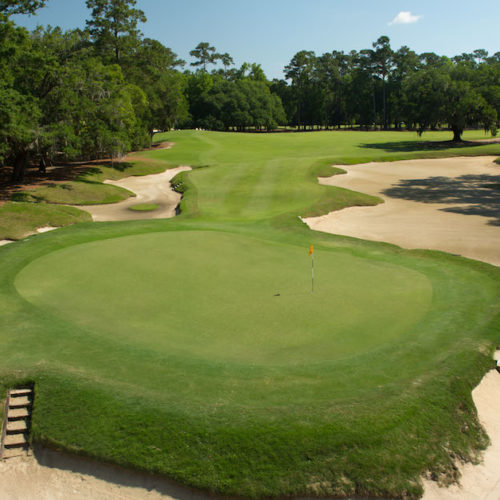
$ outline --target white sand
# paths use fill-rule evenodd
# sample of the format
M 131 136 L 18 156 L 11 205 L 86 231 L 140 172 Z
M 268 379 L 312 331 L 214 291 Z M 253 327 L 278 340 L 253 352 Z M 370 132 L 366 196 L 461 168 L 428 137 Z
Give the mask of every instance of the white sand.
M 36 450 L 36 458 L 32 456 L 23 456 L 0 461 L 0 500 L 90 500 L 133 499 L 148 500 L 169 499 L 196 500 L 209 497 L 188 488 L 182 487 L 164 478 L 95 462 L 78 457 L 41 448 Z
M 173 190 L 170 183 L 171 179 L 182 171 L 191 170 L 191 167 L 185 166 L 181 166 L 176 168 L 167 170 L 160 174 L 155 174 L 144 176 L 133 176 L 115 181 L 105 181 L 105 183 L 125 188 L 137 195 L 118 203 L 101 205 L 81 206 L 75 207 L 90 212 L 94 221 L 106 221 L 129 220 L 168 218 L 175 216 L 176 207 L 180 204 L 181 195 Z M 136 211 L 130 210 L 131 206 L 145 203 L 158 205 L 158 209 L 151 211 Z
M 0 246 L 3 246 L 14 242 L 13 240 L 0 240 Z
M 440 250 L 491 263 L 500 267 L 500 191 L 484 187 L 488 185 L 500 184 L 500 166 L 493 163 L 494 157 L 476 157 L 402 161 L 387 163 L 372 163 L 341 167 L 349 173 L 320 179 L 321 184 L 342 187 L 383 198 L 384 203 L 373 207 L 351 207 L 319 217 L 303 219 L 312 229 L 365 239 L 393 243 L 405 248 L 426 248 Z
M 49 226 L 45 226 L 36 229 L 37 233 L 43 233 L 51 231 L 58 229 L 57 227 Z

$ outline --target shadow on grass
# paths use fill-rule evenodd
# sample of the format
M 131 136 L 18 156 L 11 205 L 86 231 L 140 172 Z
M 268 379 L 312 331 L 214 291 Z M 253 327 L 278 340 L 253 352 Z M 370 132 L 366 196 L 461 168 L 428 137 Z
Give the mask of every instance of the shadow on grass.
M 101 463 L 88 458 L 50 449 L 36 444 L 34 451 L 34 457 L 39 464 L 50 469 L 68 471 L 80 476 L 85 475 L 98 480 L 105 481 L 111 486 L 117 487 L 118 491 L 120 487 L 140 488 L 145 489 L 149 493 L 158 494 L 180 500 L 245 500 L 245 497 L 238 497 L 222 496 L 180 484 L 164 476 L 124 468 L 110 464 Z M 356 495 L 348 497 L 354 500 L 390 500 L 383 497 L 361 497 Z M 94 488 L 102 490 L 103 486 L 101 482 Z M 117 491 L 114 495 L 110 492 L 108 497 L 121 495 Z M 314 500 L 314 497 L 300 497 L 306 500 Z M 93 493 L 90 487 L 88 492 Z M 71 484 L 67 489 L 71 490 Z
M 108 161 L 110 162 L 101 162 L 94 166 L 88 166 L 85 170 L 80 176 L 102 174 L 102 169 L 98 167 L 104 167 L 113 169 L 120 172 L 124 172 L 134 166 L 134 164 L 129 162 L 114 162 Z
M 426 203 L 443 203 L 457 205 L 452 207 L 442 209 L 443 211 L 467 215 L 477 215 L 490 218 L 489 225 L 500 226 L 500 175 L 496 176 L 483 174 L 484 175 L 463 175 L 455 178 L 445 177 L 432 177 L 420 179 L 401 180 L 398 184 L 383 191 L 385 196 Z
M 37 445 L 34 451 L 34 456 L 38 463 L 51 469 L 68 471 L 80 475 L 84 474 L 98 480 L 105 481 L 118 488 L 121 487 L 142 488 L 148 491 L 183 500 L 200 500 L 210 498 L 218 498 L 215 496 L 211 497 L 202 491 L 187 487 L 161 476 L 123 468 L 109 464 L 100 463 L 87 458 L 53 450 Z
M 463 148 L 467 148 L 483 146 L 486 145 L 484 143 L 469 141 L 456 142 L 450 141 L 394 141 L 396 142 L 373 143 L 369 143 L 361 144 L 360 147 L 370 149 L 375 149 L 382 150 L 386 152 L 406 152 L 429 151 L 437 151 L 453 149 L 459 150 Z

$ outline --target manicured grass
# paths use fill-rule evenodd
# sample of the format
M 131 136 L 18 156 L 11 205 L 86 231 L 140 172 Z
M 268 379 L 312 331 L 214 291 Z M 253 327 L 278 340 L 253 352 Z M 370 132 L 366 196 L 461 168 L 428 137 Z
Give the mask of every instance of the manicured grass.
M 72 207 L 51 205 L 43 203 L 26 203 L 10 202 L 0 206 L 0 239 L 9 239 L 16 240 L 21 238 L 40 227 L 49 226 L 59 227 L 80 222 L 92 220 L 90 214 Z
M 80 181 L 71 181 L 63 183 L 55 183 L 45 186 L 16 193 L 12 197 L 14 201 L 33 202 L 42 202 L 56 204 L 87 205 L 104 204 L 115 203 L 136 195 L 135 194 L 123 188 L 98 182 Z
M 455 458 L 470 459 L 487 444 L 469 393 L 492 363 L 491 352 L 500 335 L 500 269 L 435 251 L 405 251 L 393 246 L 310 231 L 297 217 L 357 204 L 377 204 L 378 198 L 318 185 L 316 176 L 340 173 L 329 165 L 370 158 L 381 159 L 454 154 L 445 147 L 420 143 L 405 133 L 228 134 L 184 131 L 165 136 L 177 145 L 170 150 L 146 153 L 156 165 L 191 164 L 202 168 L 180 174 L 172 183 L 184 194 L 181 216 L 175 219 L 77 225 L 0 248 L 0 319 L 1 385 L 34 380 L 36 396 L 32 436 L 35 441 L 111 462 L 168 475 L 178 481 L 213 492 L 257 497 L 285 495 L 362 495 L 419 497 L 419 477 L 427 471 L 452 480 Z M 460 148 L 460 154 L 500 154 L 500 144 Z M 311 259 L 306 251 L 315 244 L 315 291 L 311 291 Z M 448 136 L 436 133 L 434 141 Z
M 358 194 L 355 199 L 349 199 L 353 194 L 340 189 L 318 185 L 315 177 L 329 175 L 330 164 L 351 164 L 372 161 L 392 161 L 410 158 L 500 154 L 500 144 L 456 146 L 446 141 L 450 134 L 443 132 L 429 132 L 420 139 L 416 133 L 406 132 L 327 132 L 272 134 L 245 134 L 191 131 L 181 131 L 158 136 L 158 140 L 171 140 L 177 144 L 173 149 L 142 153 L 152 158 L 162 158 L 169 162 L 199 166 L 209 165 L 213 168 L 200 168 L 188 174 L 181 174 L 182 178 L 189 178 L 195 188 L 186 196 L 181 207 L 201 217 L 220 220 L 244 221 L 273 218 L 291 213 L 298 215 L 316 215 L 351 205 L 368 205 L 377 203 L 379 199 Z M 464 135 L 465 139 L 484 138 L 483 132 L 469 132 Z
M 130 210 L 135 211 L 144 212 L 153 211 L 157 210 L 159 206 L 156 204 L 151 204 L 146 203 L 142 204 L 137 204 L 130 207 L 129 208 Z

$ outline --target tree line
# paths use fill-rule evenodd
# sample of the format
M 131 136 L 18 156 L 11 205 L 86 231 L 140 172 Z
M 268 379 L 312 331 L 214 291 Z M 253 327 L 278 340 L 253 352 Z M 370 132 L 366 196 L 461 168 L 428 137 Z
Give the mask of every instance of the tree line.
M 500 114 L 500 51 L 490 57 L 484 49 L 450 58 L 432 53 L 418 54 L 405 46 L 393 51 L 388 37 L 382 36 L 368 49 L 346 53 L 335 51 L 318 56 L 309 51 L 299 51 L 285 68 L 286 80 L 274 81 L 271 87 L 281 98 L 286 110 L 288 123 L 304 128 L 321 125 L 326 128 L 356 125 L 366 128 L 377 127 L 386 130 L 392 127 L 396 129 L 405 128 L 421 132 L 447 125 L 453 132 L 455 141 L 460 140 L 463 130 L 468 126 L 476 127 L 480 126 L 496 135 Z
M 136 0 L 85 0 L 90 12 L 85 29 L 65 31 L 57 27 L 38 28 L 30 32 L 11 21 L 12 14 L 31 14 L 45 5 L 46 0 L 0 0 L 0 163 L 13 166 L 12 181 L 22 180 L 27 163 L 37 162 L 43 172 L 47 162 L 119 156 L 130 150 L 150 146 L 154 131 L 174 128 L 200 128 L 214 130 L 273 130 L 286 124 L 300 129 L 345 127 L 413 129 L 419 132 L 449 126 L 458 142 L 465 127 L 480 126 L 496 135 L 500 113 L 500 51 L 490 57 L 484 49 L 450 58 L 431 53 L 417 54 L 405 46 L 393 51 L 388 37 L 381 36 L 370 49 L 348 52 L 334 51 L 317 56 L 311 51 L 299 51 L 284 69 L 284 79 L 269 81 L 258 63 L 245 63 L 238 69 L 229 53 L 220 53 L 207 42 L 202 42 L 189 53 L 193 60 L 189 67 L 173 51 L 156 40 L 144 37 L 139 28 L 146 20 L 144 12 L 136 8 Z

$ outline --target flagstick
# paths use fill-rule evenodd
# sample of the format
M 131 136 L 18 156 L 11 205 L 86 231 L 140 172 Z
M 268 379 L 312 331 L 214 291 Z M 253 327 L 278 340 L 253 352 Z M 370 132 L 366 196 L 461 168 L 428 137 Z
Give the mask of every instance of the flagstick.
M 314 293 L 314 255 L 313 253 L 311 254 L 312 260 L 312 289 L 312 293 Z

